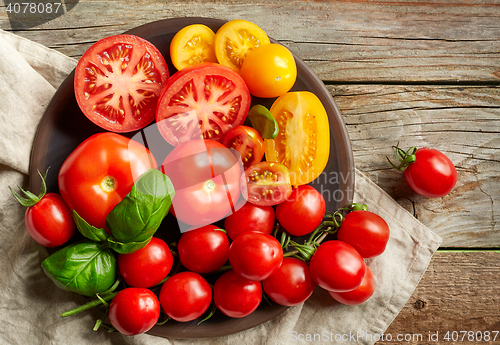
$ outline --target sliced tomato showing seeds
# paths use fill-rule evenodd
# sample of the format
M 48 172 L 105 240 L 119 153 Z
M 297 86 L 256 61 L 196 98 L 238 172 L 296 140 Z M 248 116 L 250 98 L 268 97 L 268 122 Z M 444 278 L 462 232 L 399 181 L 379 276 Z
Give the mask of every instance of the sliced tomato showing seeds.
M 115 35 L 98 41 L 87 50 L 78 63 L 75 72 L 74 83 L 76 100 L 85 116 L 97 125 L 109 131 L 118 132 L 130 132 L 144 127 L 154 120 L 157 102 L 161 89 L 169 77 L 168 67 L 162 55 L 153 44 L 139 37 L 132 35 Z
M 289 172 L 285 165 L 278 163 L 265 161 L 257 163 L 246 170 L 241 179 L 240 185 L 243 197 L 248 201 L 259 206 L 273 206 L 284 202 L 290 195 L 292 191 Z
M 244 122 L 250 106 L 251 98 L 247 86 L 239 75 L 228 67 L 213 63 L 204 63 L 193 66 L 187 67 L 173 74 L 165 86 L 159 99 L 156 117 L 158 129 L 167 142 L 175 146 L 193 139 L 210 139 L 220 142 L 228 131 Z
M 241 160 L 245 169 L 247 169 L 252 165 L 261 161 L 264 155 L 264 141 L 258 131 L 251 127 L 240 125 L 229 131 L 224 137 L 222 143 L 227 147 L 237 152 L 237 154 Z

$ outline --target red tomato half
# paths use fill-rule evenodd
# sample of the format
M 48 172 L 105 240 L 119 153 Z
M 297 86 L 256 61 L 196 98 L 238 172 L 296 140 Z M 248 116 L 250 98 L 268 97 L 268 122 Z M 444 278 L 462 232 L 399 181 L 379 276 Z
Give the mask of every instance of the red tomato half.
M 377 256 L 384 252 L 390 236 L 390 230 L 385 220 L 375 213 L 368 211 L 359 210 L 350 212 L 346 215 L 337 234 L 337 239 L 345 242 L 351 245 L 360 253 L 363 258 L 369 258 Z
M 258 131 L 251 127 L 241 125 L 234 128 L 227 133 L 223 139 L 222 143 L 227 147 L 237 151 L 245 169 L 261 161 L 264 155 L 264 141 Z
M 251 98 L 247 87 L 243 80 L 238 74 L 228 67 L 213 63 L 204 63 L 182 69 L 171 76 L 160 95 L 156 117 L 158 128 L 163 137 L 171 144 L 175 146 L 192 139 L 209 139 L 220 141 L 229 130 L 243 123 L 247 115 L 250 106 Z
M 262 206 L 273 206 L 281 203 L 287 199 L 292 192 L 288 168 L 282 164 L 278 163 L 265 161 L 256 164 L 247 169 L 241 178 L 241 189 L 244 198 L 254 204 Z
M 177 219 L 189 225 L 202 226 L 214 223 L 224 218 L 233 208 L 240 195 L 240 181 L 241 169 L 239 163 L 230 150 L 220 143 L 210 140 L 191 140 L 176 147 L 166 158 L 161 167 L 161 171 L 168 176 L 171 180 L 176 192 L 173 201 L 173 205 Z
M 449 158 L 438 150 L 426 148 L 419 148 L 415 154 L 416 160 L 407 167 L 404 172 L 404 176 L 409 186 L 418 194 L 428 198 L 437 198 L 442 197 L 451 192 L 457 181 L 457 173 L 455 167 Z
M 329 291 L 329 293 L 334 299 L 343 304 L 350 305 L 357 305 L 362 303 L 366 301 L 373 295 L 375 287 L 374 286 L 374 278 L 371 270 L 367 265 L 365 275 L 360 285 L 355 289 L 350 291 L 344 292 L 337 292 Z
M 301 185 L 294 189 L 288 199 L 276 207 L 276 217 L 278 221 L 291 235 L 298 236 L 303 236 L 313 231 L 317 228 L 324 218 L 326 209 L 324 197 L 314 188 L 308 185 Z
M 100 228 L 106 228 L 106 218 L 109 213 L 130 191 L 135 181 L 145 172 L 151 168 L 157 168 L 157 163 L 149 150 L 137 142 L 118 134 L 108 132 L 95 134 L 84 141 L 66 158 L 59 171 L 58 182 L 61 195 L 70 209 L 74 209 L 79 215 L 91 225 Z
M 115 132 L 130 132 L 144 127 L 153 121 L 155 117 L 157 103 L 162 87 L 169 77 L 168 67 L 162 55 L 154 45 L 139 37 L 132 35 L 115 35 L 98 41 L 87 50 L 76 65 L 74 81 L 76 99 L 84 115 L 97 125 L 107 130 Z

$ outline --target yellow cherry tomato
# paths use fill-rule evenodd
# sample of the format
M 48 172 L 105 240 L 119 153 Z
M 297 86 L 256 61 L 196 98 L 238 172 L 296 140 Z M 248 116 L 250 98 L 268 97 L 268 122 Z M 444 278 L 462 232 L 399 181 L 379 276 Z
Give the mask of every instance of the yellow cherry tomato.
M 279 133 L 275 139 L 265 139 L 265 152 L 266 160 L 283 164 L 289 169 L 291 185 L 296 186 L 306 184 L 314 180 L 323 172 L 329 159 L 330 143 L 330 136 L 328 116 L 323 105 L 316 95 L 308 91 L 288 92 L 276 100 L 269 111 L 279 124 Z
M 297 76 L 297 70 L 294 57 L 290 51 L 285 46 L 278 44 L 272 43 L 257 47 L 248 54 L 243 63 L 241 69 L 240 74 L 246 82 L 250 92 L 254 96 L 264 98 L 273 98 L 286 94 L 293 86 Z
M 257 47 L 271 43 L 266 33 L 257 25 L 249 21 L 237 19 L 238 20 L 231 20 L 220 27 L 215 35 L 215 51 L 218 62 L 223 65 L 227 66 L 238 72 L 239 72 L 242 64 L 249 52 Z
M 185 27 L 176 33 L 171 42 L 170 47 L 170 54 L 173 65 L 179 70 L 184 68 L 190 66 L 205 62 L 217 62 L 214 46 L 214 41 L 215 33 L 207 26 L 200 24 L 194 24 Z

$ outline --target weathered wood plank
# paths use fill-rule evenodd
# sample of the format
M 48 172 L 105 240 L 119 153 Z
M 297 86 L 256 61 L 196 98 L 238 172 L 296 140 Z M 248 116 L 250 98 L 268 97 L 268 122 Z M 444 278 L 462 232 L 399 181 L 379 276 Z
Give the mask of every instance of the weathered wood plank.
M 81 0 L 69 12 L 33 29 L 19 30 L 23 23 L 19 16 L 0 11 L 0 29 L 14 30 L 18 34 L 77 58 L 95 41 L 106 36 L 117 34 L 144 23 L 167 18 L 189 16 L 202 16 L 223 19 L 245 18 L 258 24 L 274 38 L 282 42 L 308 63 L 323 80 L 338 82 L 414 82 L 429 81 L 454 83 L 479 81 L 494 84 L 500 83 L 500 5 L 497 1 L 443 2 L 398 1 L 275 1 L 271 2 L 255 1 L 176 1 L 170 2 L 116 0 L 112 2 L 99 0 Z
M 356 167 L 367 174 L 379 185 L 431 229 L 443 238 L 443 247 L 500 247 L 500 178 L 498 174 L 500 168 L 500 87 L 473 86 L 465 87 L 413 85 L 344 85 L 340 86 L 328 86 L 345 119 L 352 143 Z M 403 149 L 411 146 L 436 148 L 446 154 L 458 168 L 458 183 L 450 195 L 438 199 L 428 199 L 417 195 L 407 186 L 402 173 L 392 169 L 385 156 L 395 158 L 393 147 L 399 142 Z
M 385 333 L 387 341 L 377 341 L 377 345 L 400 343 L 398 344 L 497 344 L 500 340 L 500 299 L 500 288 L 498 274 L 498 267 L 500 263 L 500 252 L 468 252 L 464 253 L 442 252 L 437 252 L 413 295 Z M 410 341 L 396 341 L 397 335 L 408 335 L 406 334 L 422 335 L 420 342 L 416 336 L 412 336 Z M 450 337 L 458 335 L 460 341 L 446 341 L 445 337 L 448 330 Z M 461 331 L 474 331 L 474 336 L 469 339 L 470 333 L 465 336 Z M 428 339 L 431 334 L 434 339 L 438 331 L 439 342 Z M 485 341 L 485 333 L 490 331 L 490 341 Z M 492 340 L 495 335 L 493 331 L 497 332 L 495 341 Z M 392 341 L 388 341 L 388 335 L 392 336 Z M 475 337 L 483 336 L 482 341 Z M 457 335 L 451 333 L 457 331 Z

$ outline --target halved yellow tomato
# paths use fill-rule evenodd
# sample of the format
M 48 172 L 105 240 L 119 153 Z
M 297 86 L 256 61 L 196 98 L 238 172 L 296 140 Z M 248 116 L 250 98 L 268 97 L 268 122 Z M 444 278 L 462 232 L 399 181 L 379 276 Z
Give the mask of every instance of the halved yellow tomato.
M 176 33 L 171 42 L 170 47 L 170 54 L 173 65 L 179 70 L 184 68 L 190 66 L 205 62 L 218 62 L 215 54 L 214 43 L 215 34 L 209 27 L 202 24 L 194 24 L 185 27 Z
M 330 137 L 328 116 L 323 105 L 316 95 L 308 91 L 288 92 L 276 100 L 269 111 L 279 124 L 279 133 L 275 139 L 265 139 L 265 152 L 266 160 L 283 164 L 289 169 L 291 185 L 296 186 L 306 184 L 317 178 L 323 171 L 328 161 L 330 148 Z
M 253 23 L 245 20 L 236 19 L 228 22 L 219 28 L 215 36 L 214 45 L 215 43 L 215 51 L 218 62 L 223 65 L 227 66 L 238 72 L 239 72 L 243 61 L 250 51 L 257 47 L 271 43 L 267 35 L 260 27 Z

